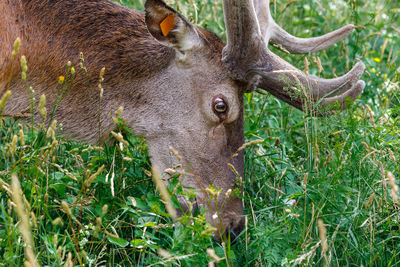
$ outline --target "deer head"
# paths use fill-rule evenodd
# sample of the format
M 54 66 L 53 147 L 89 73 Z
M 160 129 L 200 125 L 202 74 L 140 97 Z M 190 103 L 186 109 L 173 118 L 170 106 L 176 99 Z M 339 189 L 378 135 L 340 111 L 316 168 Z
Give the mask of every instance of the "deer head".
M 222 227 L 235 236 L 243 227 L 241 199 L 231 195 L 227 200 L 224 194 L 227 190 L 233 190 L 238 176 L 226 164 L 231 163 L 241 176 L 243 171 L 243 156 L 242 151 L 236 154 L 243 141 L 243 94 L 259 87 L 268 91 L 280 99 L 295 107 L 319 115 L 327 115 L 334 109 L 346 109 L 346 98 L 356 99 L 366 85 L 359 79 L 364 69 L 363 63 L 357 63 L 350 72 L 339 78 L 327 80 L 305 74 L 271 52 L 268 48 L 269 41 L 279 44 L 292 53 L 311 53 L 328 47 L 346 36 L 353 31 L 354 25 L 349 25 L 320 37 L 307 39 L 294 38 L 277 25 L 271 17 L 269 9 L 269 0 L 224 0 L 223 4 L 227 34 L 227 43 L 220 58 L 222 43 L 213 34 L 197 28 L 161 1 L 149 0 L 146 3 L 146 20 L 150 33 L 161 42 L 175 49 L 177 62 L 197 67 L 202 66 L 195 79 L 205 79 L 189 91 L 190 105 L 185 108 L 186 116 L 180 111 L 181 122 L 177 124 L 177 129 L 167 137 L 168 141 L 157 135 L 152 158 L 155 164 L 166 167 L 171 155 L 160 153 L 160 147 L 169 143 L 182 153 L 182 157 L 190 171 L 182 184 L 202 189 L 212 184 L 224 190 L 219 199 L 210 207 L 209 220 L 218 226 L 219 222 L 213 215 L 219 209 L 218 213 L 222 222 Z M 208 197 L 204 190 L 199 190 L 198 201 L 205 204 Z M 172 141 L 171 136 L 175 136 L 176 140 Z M 150 150 L 152 155 L 152 146 L 150 141 Z M 194 114 L 189 110 L 195 110 Z
M 335 108 L 344 109 L 347 105 L 347 98 L 355 99 L 363 90 L 364 82 L 359 80 L 365 67 L 360 61 L 348 74 L 338 78 L 327 80 L 305 74 L 271 52 L 268 48 L 269 41 L 279 44 L 292 53 L 310 53 L 327 48 L 353 31 L 354 25 L 349 25 L 318 38 L 300 39 L 292 36 L 279 27 L 270 16 L 268 0 L 223 0 L 227 37 L 226 45 L 213 33 L 196 27 L 180 14 L 160 0 L 146 0 L 145 15 L 106 1 L 33 1 L 19 0 L 17 4 L 1 2 L 0 9 L 9 14 L 16 14 L 21 11 L 19 24 L 14 27 L 7 27 L 8 35 L 0 37 L 0 44 L 6 44 L 21 34 L 22 41 L 29 40 L 22 52 L 34 66 L 30 67 L 31 83 L 38 96 L 45 92 L 51 105 L 56 81 L 50 80 L 51 72 L 62 73 L 61 63 L 71 59 L 76 66 L 79 51 L 87 56 L 88 78 L 96 80 L 98 67 L 106 66 L 106 71 L 100 117 L 106 136 L 114 127 L 109 115 L 120 106 L 124 106 L 124 119 L 137 135 L 144 135 L 148 144 L 151 161 L 160 171 L 181 164 L 182 186 L 196 188 L 196 202 L 207 209 L 207 220 L 218 228 L 218 237 L 222 238 L 224 231 L 231 233 L 231 238 L 239 233 L 243 227 L 243 204 L 239 196 L 228 193 L 237 188 L 241 189 L 238 180 L 243 174 L 243 147 L 244 141 L 243 94 L 258 88 L 264 89 L 280 99 L 295 107 L 317 115 L 328 115 Z M 92 92 L 86 88 L 86 80 L 77 76 L 74 87 L 57 110 L 56 119 L 63 123 L 65 135 L 81 140 L 96 142 L 97 116 L 94 108 Z M 29 104 L 23 84 L 14 80 L 9 89 L 17 91 L 17 97 L 9 112 L 22 112 Z M 223 190 L 217 197 L 211 197 L 206 188 L 212 185 Z M 3 51 L 0 55 L 6 73 L 10 61 Z M 5 84 L 4 78 L 9 75 L 0 75 L 0 85 Z M 10 23 L 0 19 L 0 28 Z M 188 206 L 184 198 L 180 198 L 182 206 Z M 43 7 L 48 11 L 43 17 Z

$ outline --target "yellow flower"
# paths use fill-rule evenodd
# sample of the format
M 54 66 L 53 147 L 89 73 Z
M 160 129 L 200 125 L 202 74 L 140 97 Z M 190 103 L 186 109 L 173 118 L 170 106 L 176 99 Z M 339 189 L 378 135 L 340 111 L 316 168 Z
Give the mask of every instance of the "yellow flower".
M 59 83 L 62 84 L 64 82 L 65 78 L 64 76 L 59 76 Z
M 71 67 L 71 75 L 74 75 L 75 73 L 75 68 L 73 67 Z
M 26 57 L 24 56 L 25 55 L 21 56 L 21 67 L 22 71 L 21 74 L 22 80 L 26 80 L 26 74 L 28 69 Z

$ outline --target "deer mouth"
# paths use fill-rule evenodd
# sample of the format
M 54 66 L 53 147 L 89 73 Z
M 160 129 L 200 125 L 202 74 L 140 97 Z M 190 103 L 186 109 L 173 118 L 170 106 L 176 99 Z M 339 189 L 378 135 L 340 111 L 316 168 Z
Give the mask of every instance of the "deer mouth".
M 243 231 L 245 222 L 244 217 L 242 217 L 236 224 L 232 222 L 231 223 L 229 227 L 225 230 L 225 234 L 228 240 L 229 239 L 233 244 L 237 239 L 237 238 L 240 234 Z

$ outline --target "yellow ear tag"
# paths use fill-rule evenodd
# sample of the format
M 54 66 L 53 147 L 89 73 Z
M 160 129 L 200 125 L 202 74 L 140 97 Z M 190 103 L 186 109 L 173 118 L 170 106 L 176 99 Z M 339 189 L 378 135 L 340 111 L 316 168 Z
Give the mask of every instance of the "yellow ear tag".
M 165 38 L 174 27 L 175 27 L 174 14 L 169 14 L 160 24 L 160 26 L 163 36 L 165 36 Z

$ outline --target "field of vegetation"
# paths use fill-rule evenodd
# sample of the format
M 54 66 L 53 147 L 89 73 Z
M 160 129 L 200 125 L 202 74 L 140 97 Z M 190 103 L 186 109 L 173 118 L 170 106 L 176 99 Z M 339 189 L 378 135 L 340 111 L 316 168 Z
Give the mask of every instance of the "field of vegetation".
M 40 121 L 24 124 L 17 120 L 1 117 L 0 125 L 0 266 L 77 266 L 304 266 L 400 266 L 400 163 L 400 7 L 396 1 L 382 0 L 300 0 L 290 1 L 271 1 L 273 16 L 279 24 L 289 32 L 300 37 L 318 36 L 352 22 L 358 27 L 352 35 L 329 49 L 312 55 L 291 55 L 272 47 L 274 52 L 301 69 L 309 62 L 309 72 L 314 75 L 329 78 L 342 75 L 360 59 L 366 64 L 366 71 L 362 78 L 366 83 L 365 90 L 349 109 L 326 118 L 316 118 L 295 109 L 267 94 L 251 93 L 245 95 L 245 141 L 260 139 L 265 141 L 246 148 L 243 198 L 246 220 L 245 229 L 232 244 L 219 243 L 215 241 L 202 212 L 196 215 L 186 214 L 175 223 L 168 215 L 151 178 L 151 167 L 144 138 L 133 136 L 117 115 L 113 114 L 119 131 L 124 133 L 124 150 L 118 140 L 99 147 L 69 141 L 62 137 L 62 125 L 45 125 Z M 224 39 L 224 25 L 221 1 L 211 0 L 170 1 L 168 2 L 197 25 L 212 30 Z M 143 0 L 120 0 L 121 4 L 143 11 Z M 0 102 L 0 115 L 5 105 L 12 105 L 12 93 L 7 102 L 4 96 Z M 177 180 L 171 179 L 171 192 Z M 44 111 L 44 107 L 39 105 L 32 108 Z M 47 107 L 49 117 L 54 107 Z

